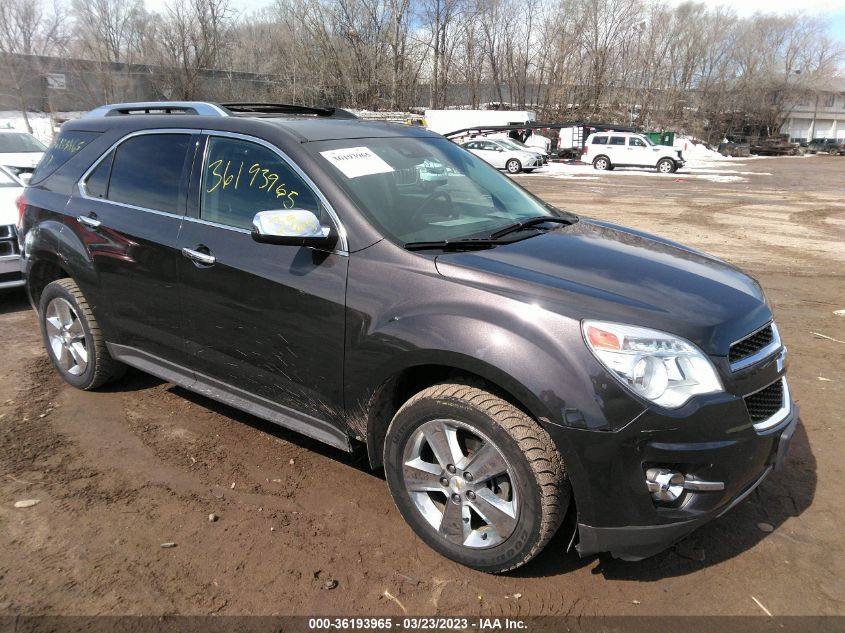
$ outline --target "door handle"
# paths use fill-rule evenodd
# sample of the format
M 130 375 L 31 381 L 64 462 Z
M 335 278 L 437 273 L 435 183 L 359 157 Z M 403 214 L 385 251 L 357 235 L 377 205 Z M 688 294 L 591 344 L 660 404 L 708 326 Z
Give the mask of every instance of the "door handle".
M 196 263 L 208 266 L 214 265 L 216 261 L 215 257 L 209 253 L 205 253 L 200 251 L 187 248 L 182 248 L 182 253 L 184 257 L 191 260 Z M 205 247 L 199 246 L 196 248 L 203 248 Z
M 97 219 L 95 214 L 92 213 L 87 216 L 78 216 L 78 221 L 85 226 L 92 229 L 96 229 L 101 226 L 102 222 Z

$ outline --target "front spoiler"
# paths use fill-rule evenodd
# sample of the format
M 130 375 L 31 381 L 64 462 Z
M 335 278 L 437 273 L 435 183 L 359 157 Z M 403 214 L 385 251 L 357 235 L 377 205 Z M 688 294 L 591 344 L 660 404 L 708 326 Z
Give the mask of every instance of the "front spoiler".
M 723 515 L 742 501 L 774 470 L 782 470 L 787 452 L 799 418 L 799 407 L 793 403 L 790 420 L 780 433 L 776 450 L 772 461 L 759 476 L 748 485 L 726 505 L 705 516 L 690 520 L 658 525 L 645 525 L 614 527 L 595 527 L 578 522 L 578 535 L 579 541 L 576 548 L 581 557 L 602 552 L 608 552 L 615 558 L 627 561 L 637 561 L 654 555 L 666 549 L 704 524 Z

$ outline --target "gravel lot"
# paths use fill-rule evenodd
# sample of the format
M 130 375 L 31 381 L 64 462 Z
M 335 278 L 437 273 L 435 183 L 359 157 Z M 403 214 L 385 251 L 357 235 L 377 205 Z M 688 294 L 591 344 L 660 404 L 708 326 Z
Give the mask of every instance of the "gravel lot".
M 536 561 L 514 574 L 498 578 L 474 572 L 439 557 L 415 538 L 394 507 L 381 474 L 369 472 L 362 454 L 347 455 L 133 370 L 120 384 L 91 394 L 71 389 L 53 373 L 41 346 L 33 313 L 20 292 L 0 294 L 0 331 L 6 346 L 0 365 L 0 614 L 453 614 L 528 615 L 707 614 L 758 615 L 845 614 L 845 512 L 841 488 L 845 442 L 840 423 L 845 404 L 845 320 L 832 312 L 845 306 L 845 158 L 815 156 L 734 161 L 727 168 L 743 173 L 728 181 L 680 173 L 666 177 L 625 177 L 626 172 L 518 176 L 519 182 L 561 207 L 657 233 L 711 252 L 743 267 L 763 283 L 790 351 L 791 386 L 803 412 L 786 471 L 773 475 L 741 505 L 663 554 L 635 564 L 565 552 L 568 534 L 559 533 Z M 32 508 L 13 508 L 15 501 L 40 499 Z

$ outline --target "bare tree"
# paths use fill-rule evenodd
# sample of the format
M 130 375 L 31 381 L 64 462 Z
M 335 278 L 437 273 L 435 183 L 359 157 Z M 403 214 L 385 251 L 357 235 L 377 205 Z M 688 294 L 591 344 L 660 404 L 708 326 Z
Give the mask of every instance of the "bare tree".
M 13 92 L 18 104 L 28 131 L 32 134 L 32 128 L 28 118 L 26 92 L 33 89 L 37 82 L 39 92 L 44 79 L 39 60 L 31 56 L 49 56 L 60 52 L 66 40 L 63 29 L 64 17 L 58 6 L 45 7 L 40 0 L 0 0 L 0 54 L 3 58 Z
M 202 85 L 202 72 L 224 65 L 232 43 L 231 36 L 233 32 L 234 12 L 227 0 L 173 0 L 167 7 L 164 15 L 159 22 L 155 39 L 156 47 L 154 58 L 161 70 L 158 80 L 163 93 L 175 99 L 193 99 L 201 97 L 206 88 Z

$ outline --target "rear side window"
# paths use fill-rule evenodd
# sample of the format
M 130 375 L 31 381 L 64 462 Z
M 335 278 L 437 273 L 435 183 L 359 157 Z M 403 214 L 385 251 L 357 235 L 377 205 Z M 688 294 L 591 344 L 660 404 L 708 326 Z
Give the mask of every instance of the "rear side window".
M 211 136 L 209 142 L 203 180 L 201 214 L 202 219 L 232 227 L 251 229 L 255 213 L 267 210 L 298 209 L 311 211 L 322 220 L 319 202 L 314 193 L 283 159 L 268 148 L 252 142 L 229 138 Z
M 607 144 L 607 137 L 605 136 L 597 136 L 592 139 L 592 144 L 599 144 L 603 145 Z
M 611 145 L 625 145 L 625 137 L 617 136 L 611 136 L 608 144 Z
M 110 174 L 114 152 L 110 152 L 107 157 L 103 159 L 85 181 L 85 191 L 89 196 L 102 199 L 106 198 L 108 187 Z
M 179 213 L 179 189 L 185 161 L 190 143 L 190 134 L 146 134 L 128 139 L 115 149 L 111 170 L 111 174 L 106 197 L 110 200 L 143 208 L 172 213 Z
M 61 132 L 46 152 L 38 164 L 31 179 L 32 183 L 39 182 L 50 175 L 99 136 L 100 132 L 74 131 Z

